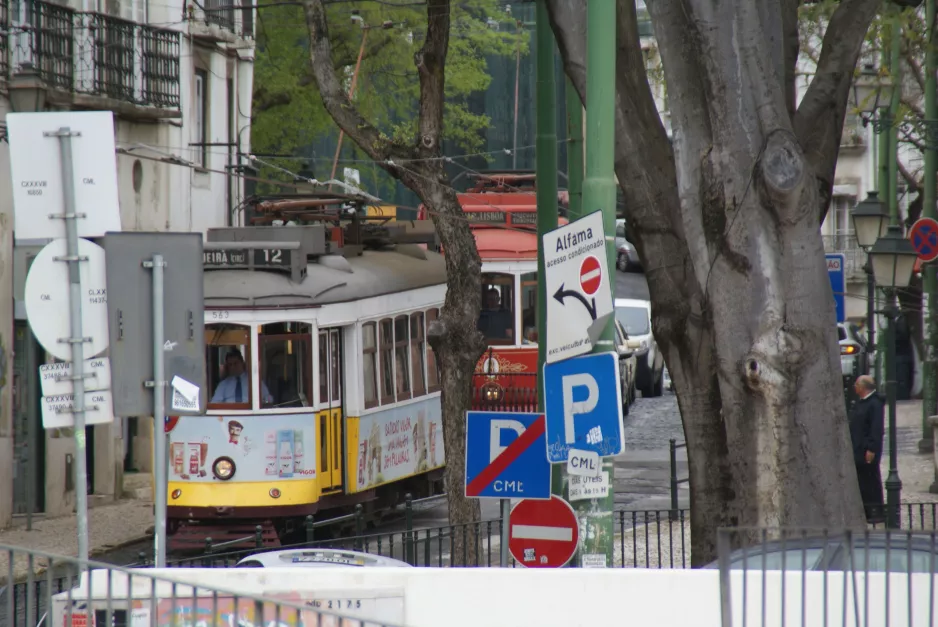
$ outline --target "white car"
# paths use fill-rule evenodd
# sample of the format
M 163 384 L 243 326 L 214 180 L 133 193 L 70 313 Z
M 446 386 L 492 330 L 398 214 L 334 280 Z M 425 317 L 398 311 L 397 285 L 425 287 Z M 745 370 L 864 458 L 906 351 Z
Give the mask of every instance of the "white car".
M 653 335 L 651 327 L 651 305 L 649 300 L 616 298 L 615 303 L 615 316 L 628 336 L 628 346 L 634 350 L 637 361 L 636 384 L 644 397 L 661 396 L 663 391 L 663 379 L 664 361 Z
M 236 564 L 237 568 L 256 567 L 264 568 L 297 566 L 307 567 L 412 567 L 406 562 L 391 558 L 356 551 L 329 549 L 287 549 L 256 554 L 246 557 Z
M 840 357 L 843 376 L 856 376 L 862 374 L 866 371 L 865 367 L 870 359 L 869 352 L 865 338 L 858 333 L 856 328 L 853 324 L 838 323 L 838 337 L 840 348 Z

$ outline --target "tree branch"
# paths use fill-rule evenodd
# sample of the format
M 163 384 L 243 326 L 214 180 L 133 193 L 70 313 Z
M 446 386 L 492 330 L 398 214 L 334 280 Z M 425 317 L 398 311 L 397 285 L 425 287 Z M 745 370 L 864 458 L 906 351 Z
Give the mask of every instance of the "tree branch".
M 878 0 L 844 0 L 833 13 L 825 33 L 815 75 L 808 88 L 794 117 L 794 131 L 817 178 L 819 195 L 818 220 L 822 221 L 829 205 L 833 186 L 834 174 L 844 122 L 847 98 L 853 81 L 853 74 L 866 34 L 880 4 Z
M 904 60 L 911 71 L 912 75 L 919 87 L 919 88 L 923 94 L 925 90 L 925 79 L 923 70 L 920 63 L 915 59 L 911 52 L 907 50 L 904 56 Z
M 322 0 L 303 0 L 303 6 L 309 32 L 311 69 L 325 108 L 341 129 L 375 161 L 383 168 L 389 170 L 395 169 L 386 162 L 395 159 L 403 160 L 416 158 L 415 151 L 392 140 L 364 118 L 351 101 L 336 74 L 328 31 L 326 13 Z
M 451 6 L 448 0 L 427 0 L 427 29 L 426 38 L 422 47 L 415 55 L 414 60 L 418 73 L 421 94 L 445 94 L 445 63 L 449 42 Z M 424 157 L 439 155 L 442 145 L 443 110 L 445 98 L 421 98 L 419 106 L 417 151 Z
M 918 192 L 921 190 L 921 181 L 911 172 L 905 167 L 901 160 L 897 160 L 899 173 L 907 182 L 911 191 Z
M 784 66 L 785 72 L 783 77 L 786 93 L 786 104 L 790 118 L 794 118 L 797 108 L 797 102 L 796 67 L 800 49 L 798 14 L 799 0 L 783 0 L 781 9 L 782 13 L 784 45 Z

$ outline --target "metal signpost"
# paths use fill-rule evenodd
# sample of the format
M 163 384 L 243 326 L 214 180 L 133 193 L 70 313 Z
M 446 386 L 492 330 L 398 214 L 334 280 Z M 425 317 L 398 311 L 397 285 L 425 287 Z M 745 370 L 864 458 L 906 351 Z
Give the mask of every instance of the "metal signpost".
M 165 425 L 167 399 L 169 395 L 169 412 L 175 415 L 201 415 L 206 409 L 204 345 L 203 243 L 201 233 L 107 233 L 103 242 L 108 256 L 107 281 L 109 291 L 108 308 L 115 414 L 119 416 L 154 416 L 155 517 L 154 550 L 156 567 L 164 567 L 166 556 L 166 521 L 168 466 Z
M 845 303 L 845 256 L 841 253 L 831 253 L 826 255 L 826 263 L 834 297 L 836 313 L 836 319 L 839 324 L 846 320 Z
M 543 414 L 499 412 L 467 412 L 466 473 L 465 495 L 470 498 L 499 498 L 502 518 L 500 560 L 502 567 L 508 567 L 510 499 L 551 499 L 551 467 L 546 457 L 545 420 Z
M 43 407 L 43 420 L 47 428 L 73 426 L 75 442 L 75 480 L 79 559 L 88 560 L 86 424 L 112 421 L 110 399 L 103 382 L 98 381 L 90 399 L 86 395 L 85 343 L 93 357 L 107 348 L 106 321 L 95 311 L 107 298 L 105 287 L 97 282 L 104 261 L 99 248 L 79 237 L 98 237 L 107 229 L 120 230 L 113 115 L 109 112 L 56 112 L 48 113 L 10 114 L 6 117 L 11 150 L 16 155 L 11 161 L 15 216 L 14 227 L 16 239 L 55 239 L 39 255 L 30 270 L 26 287 L 27 315 L 34 334 L 47 351 L 59 358 L 71 360 L 71 366 L 60 373 L 57 381 L 71 381 L 70 395 L 53 396 Z M 68 305 L 68 334 L 63 333 L 61 298 L 54 290 L 63 289 L 60 272 L 52 269 L 47 260 L 67 263 Z M 86 325 L 83 313 L 87 314 L 91 326 Z M 57 147 L 48 138 L 57 138 Z M 83 312 L 83 304 L 93 311 Z M 92 213 L 79 213 L 79 207 Z
M 512 509 L 510 516 L 510 533 L 509 546 L 512 556 L 525 567 L 538 568 L 557 568 L 565 566 L 575 555 L 579 540 L 579 525 L 576 514 L 571 505 L 559 497 L 553 496 L 548 500 L 523 500 Z

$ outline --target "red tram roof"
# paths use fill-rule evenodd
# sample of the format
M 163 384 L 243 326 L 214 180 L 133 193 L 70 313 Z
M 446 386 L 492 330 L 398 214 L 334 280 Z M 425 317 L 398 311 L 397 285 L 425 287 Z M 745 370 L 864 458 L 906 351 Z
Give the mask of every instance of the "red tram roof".
M 473 229 L 479 254 L 483 261 L 490 260 L 536 259 L 537 253 L 537 236 L 535 232 L 526 232 L 494 228 Z

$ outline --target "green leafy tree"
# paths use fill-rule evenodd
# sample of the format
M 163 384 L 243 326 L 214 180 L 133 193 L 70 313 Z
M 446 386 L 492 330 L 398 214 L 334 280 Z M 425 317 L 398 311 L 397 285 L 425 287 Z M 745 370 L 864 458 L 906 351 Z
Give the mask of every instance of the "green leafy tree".
M 419 81 L 413 60 L 426 30 L 426 12 L 420 7 L 361 2 L 328 4 L 326 8 L 335 71 L 348 91 L 360 51 L 362 57 L 352 101 L 362 114 L 395 141 L 412 139 L 416 133 L 419 107 Z M 309 156 L 313 145 L 336 144 L 322 141 L 324 137 L 336 138 L 337 127 L 323 106 L 309 62 L 308 32 L 301 6 L 272 6 L 259 11 L 251 147 L 254 153 Z M 490 123 L 487 115 L 470 109 L 468 98 L 487 89 L 491 81 L 485 56 L 494 55 L 514 56 L 520 43 L 524 55 L 527 51 L 526 32 L 517 33 L 512 20 L 495 0 L 484 0 L 463 6 L 452 6 L 451 37 L 446 66 L 444 140 L 464 154 L 483 150 L 485 130 Z M 357 161 L 363 189 L 382 198 L 391 197 L 397 182 L 369 161 L 367 154 L 351 140 L 343 143 L 344 156 Z M 314 172 L 321 181 L 331 172 L 333 153 L 316 155 Z M 276 163 L 293 172 L 303 167 L 309 159 L 282 159 Z M 282 171 L 264 170 L 264 178 L 284 178 Z M 342 178 L 341 162 L 336 177 Z

